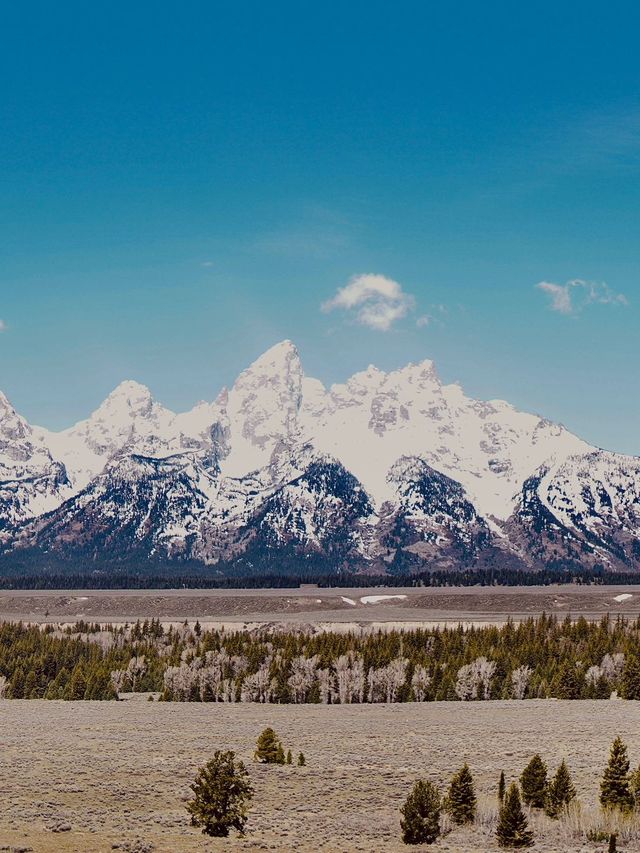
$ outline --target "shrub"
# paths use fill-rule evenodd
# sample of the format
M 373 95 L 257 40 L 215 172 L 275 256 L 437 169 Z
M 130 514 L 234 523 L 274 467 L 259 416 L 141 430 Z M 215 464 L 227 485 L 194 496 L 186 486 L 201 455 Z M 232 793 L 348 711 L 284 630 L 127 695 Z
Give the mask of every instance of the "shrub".
M 297 762 L 298 766 L 305 766 L 306 764 L 306 760 L 304 755 L 301 751 L 298 756 L 298 758 Z
M 201 827 L 204 834 L 217 837 L 227 837 L 232 828 L 242 833 L 246 824 L 248 807 L 253 795 L 253 789 L 245 765 L 240 761 L 236 761 L 234 751 L 216 751 L 213 758 L 199 770 L 194 783 L 190 786 L 194 793 L 194 799 L 187 804 L 187 809 L 191 816 L 191 825 Z
M 420 780 L 414 786 L 401 810 L 402 817 L 401 821 L 402 839 L 405 844 L 433 844 L 440 835 L 440 824 L 441 804 L 440 795 L 436 787 L 429 781 L 425 782 Z

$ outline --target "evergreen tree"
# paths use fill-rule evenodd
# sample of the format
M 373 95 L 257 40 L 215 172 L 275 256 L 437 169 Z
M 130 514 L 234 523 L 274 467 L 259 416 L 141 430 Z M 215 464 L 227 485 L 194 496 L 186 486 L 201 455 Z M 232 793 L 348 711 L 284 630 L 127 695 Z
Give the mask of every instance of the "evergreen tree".
M 514 781 L 509 787 L 500 810 L 498 824 L 496 832 L 499 845 L 504 848 L 527 848 L 533 846 L 533 834 L 528 828 L 528 822 L 521 803 L 519 790 L 517 785 Z
M 243 834 L 247 819 L 248 806 L 253 795 L 253 789 L 245 765 L 240 761 L 235 762 L 235 754 L 231 751 L 223 752 L 217 751 L 205 767 L 199 769 L 194 783 L 190 786 L 194 793 L 194 799 L 187 804 L 187 809 L 191 816 L 191 825 L 201 827 L 204 834 L 217 837 L 227 837 L 232 828 Z
M 288 765 L 292 765 L 293 761 L 292 753 L 290 749 L 287 751 L 286 760 L 286 764 Z
M 558 818 L 562 812 L 576 796 L 576 792 L 568 768 L 564 759 L 563 759 L 548 787 L 547 792 L 547 798 L 545 804 L 545 812 L 549 817 Z
M 632 793 L 634 797 L 635 810 L 640 812 L 640 765 L 631 775 L 630 778 L 630 784 Z
M 268 726 L 260 735 L 257 740 L 256 749 L 254 753 L 254 760 L 262 763 L 273 764 L 278 763 L 278 753 L 282 746 L 274 730 Z
M 440 822 L 441 806 L 440 795 L 436 787 L 429 781 L 425 782 L 420 780 L 414 786 L 401 809 L 402 818 L 401 819 L 402 839 L 405 844 L 433 844 L 440 835 Z
M 285 765 L 285 755 L 282 743 L 279 743 L 276 754 L 276 763 L 280 765 Z
M 472 775 L 466 763 L 452 778 L 446 800 L 446 809 L 455 824 L 460 825 L 474 822 L 477 800 Z
M 547 784 L 547 767 L 538 753 L 531 760 L 521 775 L 520 780 L 522 791 L 522 800 L 528 805 L 538 808 L 543 808 L 545 804 Z
M 501 771 L 498 787 L 498 799 L 500 804 L 502 804 L 504 800 L 505 792 L 506 788 L 506 784 L 504 771 Z
M 608 765 L 604 772 L 600 787 L 600 803 L 604 809 L 617 809 L 623 812 L 631 811 L 634 806 L 634 798 L 631 788 L 629 770 L 630 765 L 627 752 L 627 748 L 618 736 L 612 743 Z
M 298 766 L 305 766 L 306 764 L 306 760 L 304 755 L 301 751 L 298 756 L 298 758 L 297 762 Z
M 626 656 L 621 682 L 621 694 L 624 699 L 631 700 L 636 700 L 640 699 L 640 658 L 635 654 L 631 654 Z

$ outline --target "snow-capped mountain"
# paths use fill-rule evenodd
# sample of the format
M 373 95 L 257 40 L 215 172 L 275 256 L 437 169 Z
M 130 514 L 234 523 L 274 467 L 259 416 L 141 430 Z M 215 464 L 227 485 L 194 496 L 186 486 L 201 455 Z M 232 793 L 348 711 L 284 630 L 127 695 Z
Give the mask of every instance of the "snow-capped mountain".
M 372 367 L 331 388 L 304 374 L 298 352 L 287 340 L 264 353 L 211 403 L 201 402 L 188 412 L 176 415 L 155 401 L 147 388 L 135 382 L 123 382 L 88 419 L 58 434 L 27 424 L 0 393 L 0 562 L 27 549 L 69 560 L 196 560 L 226 571 L 284 570 L 309 560 L 327 570 L 400 571 L 407 567 L 446 568 L 504 564 L 534 569 L 568 562 L 630 570 L 640 568 L 640 460 L 597 450 L 558 425 L 499 401 L 480 402 L 466 397 L 459 385 L 443 385 L 429 360 L 387 374 Z

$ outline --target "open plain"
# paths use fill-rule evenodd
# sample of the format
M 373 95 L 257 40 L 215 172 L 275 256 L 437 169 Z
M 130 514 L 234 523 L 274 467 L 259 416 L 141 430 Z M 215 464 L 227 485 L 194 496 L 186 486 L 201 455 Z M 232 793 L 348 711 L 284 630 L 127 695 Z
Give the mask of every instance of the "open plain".
M 399 809 L 414 780 L 423 776 L 444 787 L 451 773 L 468 760 L 476 779 L 484 822 L 473 830 L 455 829 L 433 848 L 445 851 L 494 851 L 495 790 L 501 768 L 513 780 L 536 750 L 553 768 L 564 756 L 570 766 L 585 813 L 594 810 L 600 775 L 612 740 L 619 733 L 627 743 L 634 766 L 640 761 L 640 703 L 617 701 L 508 701 L 382 705 L 302 706 L 152 703 L 140 696 L 120 702 L 0 701 L 0 849 L 31 848 L 37 853 L 94 853 L 113 849 L 173 853 L 261 849 L 287 851 L 406 851 L 400 840 Z M 189 826 L 185 803 L 195 771 L 216 749 L 233 749 L 249 766 L 256 792 L 245 839 L 212 840 Z M 251 761 L 256 736 L 266 725 L 273 725 L 287 748 L 306 753 L 307 767 L 257 765 Z M 533 827 L 546 833 L 534 849 L 570 853 L 605 849 L 602 844 L 586 842 L 544 818 L 535 817 Z M 639 848 L 620 844 L 623 851 Z
M 324 625 L 333 629 L 391 625 L 410 627 L 450 623 L 503 624 L 509 617 L 517 621 L 543 613 L 597 619 L 607 614 L 638 618 L 640 614 L 640 586 L 605 586 L 560 585 L 556 586 L 494 587 L 455 587 L 427 588 L 419 587 L 331 588 L 303 587 L 294 589 L 154 590 L 0 591 L 0 620 L 22 620 L 34 622 L 66 622 L 80 620 L 107 622 L 129 622 L 136 619 L 159 618 L 163 621 L 198 620 L 211 626 L 234 625 L 240 628 L 279 623 L 290 625 Z

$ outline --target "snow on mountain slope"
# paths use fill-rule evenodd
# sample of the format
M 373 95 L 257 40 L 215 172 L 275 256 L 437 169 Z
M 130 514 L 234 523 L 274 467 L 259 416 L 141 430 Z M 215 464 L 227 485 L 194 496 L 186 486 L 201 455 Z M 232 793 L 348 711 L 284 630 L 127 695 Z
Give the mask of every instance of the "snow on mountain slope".
M 303 388 L 302 423 L 304 432 L 320 451 L 332 454 L 359 478 L 379 505 L 394 496 L 386 475 L 400 456 L 422 456 L 434 467 L 462 483 L 483 516 L 505 519 L 511 514 L 514 498 L 526 477 L 549 459 L 562 460 L 571 454 L 590 451 L 591 447 L 565 430 L 536 416 L 519 412 L 503 401 L 480 402 L 467 398 L 458 385 L 442 386 L 432 362 L 427 361 L 386 374 L 372 367 L 354 376 L 343 385 L 335 385 L 327 391 L 316 380 L 306 380 Z
M 298 413 L 301 401 L 302 368 L 297 350 L 290 341 L 285 341 L 268 350 L 248 368 L 240 374 L 228 396 L 227 411 L 230 428 L 230 452 L 223 465 L 223 472 L 229 476 L 242 476 L 269 464 L 273 452 L 280 443 L 289 444 L 296 439 L 298 432 Z
M 14 409 L 4 394 L 0 393 L 0 535 L 28 518 L 53 510 L 73 493 L 64 466 L 53 459 L 48 449 L 34 430 Z
M 187 413 L 175 414 L 156 402 L 147 388 L 130 380 L 119 385 L 89 418 L 58 434 L 28 425 L 0 394 L 0 542 L 7 548 L 34 547 L 63 553 L 99 554 L 114 560 L 130 554 L 194 559 L 252 570 L 263 564 L 275 569 L 295 559 L 324 560 L 323 566 L 400 571 L 405 564 L 447 567 L 505 562 L 534 568 L 564 560 L 603 564 L 612 568 L 640 568 L 640 460 L 599 451 L 557 425 L 498 400 L 483 402 L 466 397 L 459 385 L 442 385 L 432 362 L 426 361 L 387 373 L 371 367 L 330 388 L 304 375 L 298 353 L 291 341 L 283 341 L 263 354 L 211 403 L 201 402 Z

